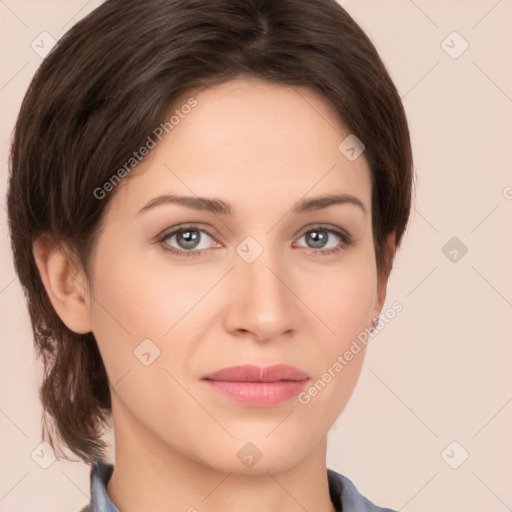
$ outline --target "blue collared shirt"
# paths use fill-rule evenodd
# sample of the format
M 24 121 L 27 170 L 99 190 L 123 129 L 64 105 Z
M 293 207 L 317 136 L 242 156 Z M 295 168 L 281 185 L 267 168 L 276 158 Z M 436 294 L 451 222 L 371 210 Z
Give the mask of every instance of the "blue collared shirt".
M 335 509 L 340 512 L 397 512 L 387 508 L 382 508 L 377 506 L 360 494 L 350 479 L 328 468 L 327 470 L 330 496 Z M 80 512 L 119 512 L 118 508 L 111 501 L 106 490 L 106 486 L 112 474 L 114 468 L 113 464 L 96 463 L 91 469 L 90 484 L 91 500 L 89 504 L 80 510 Z

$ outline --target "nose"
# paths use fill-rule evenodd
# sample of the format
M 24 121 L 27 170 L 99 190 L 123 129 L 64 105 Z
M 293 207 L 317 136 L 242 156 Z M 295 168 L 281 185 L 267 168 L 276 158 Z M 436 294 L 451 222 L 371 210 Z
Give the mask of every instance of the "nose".
M 292 273 L 285 265 L 282 257 L 277 252 L 266 247 L 263 251 L 255 260 L 251 262 L 238 254 L 234 255 L 234 267 L 230 274 L 230 281 L 228 285 L 228 307 L 225 318 L 225 327 L 227 331 L 237 336 L 245 335 L 260 341 L 268 341 L 290 336 L 298 327 L 301 316 L 299 311 L 300 301 L 294 294 Z

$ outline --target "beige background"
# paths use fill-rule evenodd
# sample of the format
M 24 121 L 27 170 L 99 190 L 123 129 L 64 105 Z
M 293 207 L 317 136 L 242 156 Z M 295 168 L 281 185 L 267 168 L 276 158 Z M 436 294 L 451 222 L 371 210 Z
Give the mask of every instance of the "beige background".
M 512 298 L 511 268 L 512 159 L 512 1 L 340 0 L 343 5 L 374 41 L 404 100 L 411 127 L 418 180 L 416 201 L 411 223 L 391 277 L 385 309 L 397 300 L 405 309 L 372 341 L 363 373 L 350 404 L 329 433 L 328 466 L 349 476 L 363 493 L 379 504 L 410 512 L 434 511 L 499 512 L 512 509 L 512 441 L 511 316 Z M 30 44 L 44 30 L 57 39 L 77 20 L 101 3 L 96 0 L 38 1 L 0 0 L 1 75 L 0 80 L 1 125 L 0 264 L 1 372 L 0 415 L 0 511 L 76 511 L 89 500 L 89 467 L 81 463 L 55 462 L 45 470 L 35 461 L 52 462 L 41 450 L 40 407 L 36 391 L 40 366 L 34 357 L 30 327 L 21 289 L 14 272 L 7 237 L 5 202 L 9 140 L 22 97 L 41 59 Z M 453 236 L 469 249 L 454 262 L 452 248 L 441 250 Z M 457 58 L 451 58 L 463 48 L 463 41 L 450 33 L 457 31 L 470 46 Z M 470 456 L 457 470 L 451 467 L 461 462 L 466 451 Z

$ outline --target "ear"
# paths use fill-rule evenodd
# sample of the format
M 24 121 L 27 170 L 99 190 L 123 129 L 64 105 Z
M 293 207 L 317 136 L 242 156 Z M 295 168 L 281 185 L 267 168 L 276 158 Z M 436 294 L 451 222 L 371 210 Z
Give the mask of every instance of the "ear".
M 54 309 L 65 325 L 72 331 L 80 334 L 84 334 L 92 331 L 88 303 L 88 293 L 86 287 L 86 282 L 82 270 L 74 264 L 65 245 L 57 243 L 54 238 L 49 235 L 43 235 L 34 241 L 32 248 L 35 260 L 41 279 Z
M 375 311 L 374 309 L 375 316 L 379 316 L 382 310 L 386 297 L 387 285 L 393 262 L 396 250 L 395 242 L 396 240 L 396 232 L 394 231 L 387 237 L 385 254 L 386 264 L 386 268 L 379 272 L 377 286 L 377 300 L 375 304 Z

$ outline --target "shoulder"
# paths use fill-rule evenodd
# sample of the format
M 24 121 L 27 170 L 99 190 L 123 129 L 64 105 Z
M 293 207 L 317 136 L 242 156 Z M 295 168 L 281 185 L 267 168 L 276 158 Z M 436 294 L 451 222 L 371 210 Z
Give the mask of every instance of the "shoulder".
M 345 512 L 397 512 L 391 509 L 379 507 L 362 495 L 357 489 L 353 482 L 347 477 L 328 468 L 328 473 L 329 489 L 333 503 L 338 510 Z

